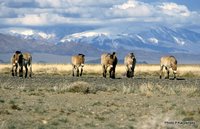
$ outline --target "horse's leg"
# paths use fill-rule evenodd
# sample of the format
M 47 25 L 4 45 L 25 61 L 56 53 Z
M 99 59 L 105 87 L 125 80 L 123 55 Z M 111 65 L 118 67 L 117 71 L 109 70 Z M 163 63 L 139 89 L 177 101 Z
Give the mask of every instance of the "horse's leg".
M 25 65 L 25 78 L 27 78 L 28 71 L 28 67 L 26 63 Z
M 162 64 L 160 67 L 160 79 L 162 79 L 163 69 L 164 66 Z
M 14 69 L 15 65 L 12 65 L 12 71 L 11 69 L 12 75 L 13 77 L 14 75 Z
M 72 76 L 74 76 L 75 65 L 72 65 Z
M 129 74 L 130 76 L 128 77 L 132 78 L 133 77 L 133 73 L 132 69 L 130 69 Z
M 19 73 L 19 77 L 23 77 L 23 65 L 20 65 Z
M 76 74 L 77 78 L 79 75 L 79 67 L 76 68 L 77 72 L 77 76 Z
M 129 78 L 129 70 L 127 70 L 126 76 Z
M 15 67 L 15 76 L 17 76 L 18 64 L 16 64 Z
M 32 77 L 32 64 L 30 64 L 29 67 L 29 77 Z
M 175 79 L 176 79 L 176 75 L 177 71 L 175 70 L 173 70 L 174 78 Z
M 115 64 L 113 72 L 114 76 L 113 76 L 115 79 L 115 74 L 116 66 Z
M 83 67 L 81 66 L 80 76 L 82 76 L 83 71 Z
M 114 67 L 111 67 L 109 71 L 110 78 L 115 78 L 115 74 Z
M 129 77 L 129 68 L 127 64 L 126 66 L 126 77 L 130 78 Z
M 134 74 L 134 69 L 132 65 L 131 65 L 128 70 L 129 71 L 128 74 L 129 74 L 128 78 L 133 78 Z
M 103 77 L 106 78 L 107 69 L 105 65 L 103 65 L 102 68 L 103 73 Z
M 132 69 L 131 77 L 133 78 L 134 76 L 134 66 Z
M 167 77 L 166 75 L 165 79 L 169 79 L 169 69 L 170 68 L 166 67 L 165 68 L 167 72 Z
M 113 80 L 115 77 L 115 70 L 116 66 L 113 66 L 112 71 L 112 75 L 111 73 Z
M 109 74 L 110 78 L 113 78 L 113 68 L 110 68 L 109 70 Z

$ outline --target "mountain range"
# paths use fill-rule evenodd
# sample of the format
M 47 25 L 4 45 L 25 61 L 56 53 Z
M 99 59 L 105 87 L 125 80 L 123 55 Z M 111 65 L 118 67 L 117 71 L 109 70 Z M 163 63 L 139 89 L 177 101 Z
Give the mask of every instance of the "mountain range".
M 176 56 L 183 63 L 200 63 L 200 50 L 199 52 L 200 44 L 200 35 L 198 27 L 193 28 L 179 27 L 169 27 L 158 25 L 160 26 L 151 26 L 139 31 L 136 27 L 127 27 L 123 29 L 119 29 L 116 27 L 94 28 L 78 28 L 74 29 L 70 28 L 63 28 L 61 27 L 56 29 L 44 28 L 6 28 L 0 29 L 0 49 L 1 53 L 11 53 L 17 50 L 26 51 L 33 53 L 43 53 L 57 55 L 62 55 L 70 56 L 74 54 L 80 53 L 84 53 L 88 57 L 93 57 L 94 61 L 90 60 L 89 62 L 93 62 L 98 59 L 101 53 L 106 52 L 110 52 L 115 51 L 118 53 L 118 57 L 121 59 L 129 52 L 134 52 L 136 56 L 142 62 L 144 61 L 150 63 L 159 63 L 159 59 L 161 55 L 171 54 Z

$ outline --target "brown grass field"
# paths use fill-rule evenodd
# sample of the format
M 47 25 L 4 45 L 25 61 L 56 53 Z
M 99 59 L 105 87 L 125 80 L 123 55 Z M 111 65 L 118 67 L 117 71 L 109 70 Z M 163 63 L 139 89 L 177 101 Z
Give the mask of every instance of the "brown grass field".
M 72 68 L 71 64 L 33 64 L 33 74 L 37 75 L 44 74 L 70 75 L 71 73 Z M 143 75 L 148 77 L 151 76 L 159 76 L 159 72 L 160 66 L 156 64 L 138 64 L 140 65 L 136 65 L 135 71 L 135 75 Z M 178 76 L 183 77 L 200 77 L 200 65 L 178 65 Z M 89 76 L 98 75 L 96 76 L 101 75 L 102 71 L 101 65 L 97 64 L 86 64 L 84 67 L 84 74 Z M 9 74 L 11 69 L 11 65 L 9 64 L 0 64 L 0 73 L 3 74 Z M 123 65 L 117 65 L 116 69 L 116 73 L 119 77 L 124 76 L 125 72 L 125 66 Z
M 101 74 L 101 65 L 85 65 L 83 75 L 82 77 L 71 77 L 71 71 L 72 69 L 70 64 L 33 64 L 33 77 L 25 79 L 26 78 L 12 77 L 10 72 L 11 68 L 11 64 L 0 64 L 0 129 L 72 129 L 91 129 L 95 128 L 100 129 L 190 129 L 200 129 L 200 65 L 178 65 L 177 80 L 168 79 L 159 79 L 159 65 L 136 65 L 135 72 L 135 77 L 131 79 L 125 77 L 125 65 L 118 65 L 116 71 L 116 79 L 103 78 Z

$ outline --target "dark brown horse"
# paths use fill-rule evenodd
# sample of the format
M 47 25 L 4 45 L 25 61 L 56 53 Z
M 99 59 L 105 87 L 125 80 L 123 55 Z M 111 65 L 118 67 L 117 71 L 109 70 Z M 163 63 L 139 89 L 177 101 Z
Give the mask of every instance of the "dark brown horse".
M 17 76 L 18 66 L 19 68 L 19 76 L 22 77 L 23 77 L 23 68 L 24 66 L 26 71 L 25 74 L 25 79 L 27 76 L 29 70 L 29 77 L 33 76 L 32 75 L 32 57 L 30 53 L 23 53 L 20 51 L 16 51 L 11 58 L 12 70 L 12 76 Z

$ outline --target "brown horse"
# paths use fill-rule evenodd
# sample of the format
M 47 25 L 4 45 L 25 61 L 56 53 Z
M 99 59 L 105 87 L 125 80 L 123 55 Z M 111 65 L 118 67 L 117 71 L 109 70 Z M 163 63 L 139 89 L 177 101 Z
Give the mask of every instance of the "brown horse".
M 134 77 L 134 72 L 136 61 L 136 59 L 133 53 L 129 53 L 126 57 L 125 55 L 124 62 L 124 63 L 126 67 L 126 73 L 127 71 L 126 75 L 129 79 L 130 78 Z
M 108 53 L 102 54 L 101 57 L 101 62 L 103 73 L 103 77 L 107 78 L 106 77 L 107 70 L 109 67 L 109 72 L 110 78 L 115 78 L 115 71 L 117 63 L 118 62 L 117 57 L 115 52 L 111 53 L 113 54 Z
M 19 76 L 22 77 L 23 77 L 23 68 L 24 66 L 26 71 L 25 74 L 25 79 L 27 76 L 29 70 L 29 77 L 33 76 L 32 75 L 32 57 L 30 53 L 21 53 L 21 51 L 16 51 L 11 58 L 12 70 L 12 76 L 17 76 L 18 65 L 20 67 L 19 70 Z
M 72 66 L 73 67 L 72 70 L 72 76 L 74 76 L 75 75 L 75 71 L 76 69 L 76 76 L 82 76 L 83 70 L 85 59 L 85 55 L 83 54 L 80 54 L 72 56 L 71 60 Z M 79 68 L 80 70 L 80 75 L 79 72 Z
M 161 57 L 160 62 L 160 80 L 162 77 L 163 68 L 165 68 L 167 72 L 167 76 L 164 78 L 169 79 L 169 72 L 170 68 L 172 68 L 174 76 L 174 79 L 176 79 L 177 67 L 177 61 L 175 57 L 173 56 L 163 56 L 165 57 Z

